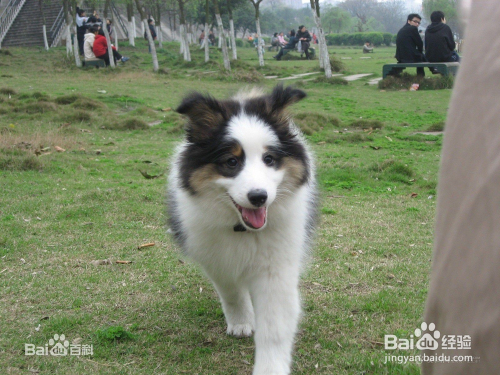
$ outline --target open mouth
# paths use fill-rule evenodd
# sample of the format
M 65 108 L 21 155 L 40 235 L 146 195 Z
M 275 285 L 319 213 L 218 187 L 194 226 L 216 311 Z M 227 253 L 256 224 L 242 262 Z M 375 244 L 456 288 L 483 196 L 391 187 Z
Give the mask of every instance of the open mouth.
M 254 209 L 250 208 L 246 208 L 239 205 L 231 198 L 235 206 L 239 212 L 243 221 L 245 225 L 253 229 L 260 229 L 266 224 L 267 212 L 267 207 L 262 207 Z

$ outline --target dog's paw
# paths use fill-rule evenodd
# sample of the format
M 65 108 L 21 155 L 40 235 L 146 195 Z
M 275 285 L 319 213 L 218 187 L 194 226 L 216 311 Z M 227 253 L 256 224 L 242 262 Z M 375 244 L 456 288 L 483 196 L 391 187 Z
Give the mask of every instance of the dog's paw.
M 228 325 L 227 332 L 228 335 L 234 336 L 239 338 L 252 336 L 254 329 L 253 331 L 253 326 L 250 324 L 236 324 L 234 325 Z

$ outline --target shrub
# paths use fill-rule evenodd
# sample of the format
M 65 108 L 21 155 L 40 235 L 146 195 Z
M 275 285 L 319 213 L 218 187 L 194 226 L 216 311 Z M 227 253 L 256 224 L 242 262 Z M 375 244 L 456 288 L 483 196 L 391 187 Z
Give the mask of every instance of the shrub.
M 16 95 L 17 93 L 17 91 L 15 89 L 7 87 L 2 87 L 4 88 L 0 88 L 0 94 L 7 96 L 10 95 Z
M 54 101 L 58 104 L 65 105 L 74 103 L 74 102 L 80 98 L 80 96 L 79 95 L 71 94 L 72 95 L 67 95 L 61 96 L 55 99 Z
M 362 46 L 366 41 L 370 41 L 372 43 L 376 46 L 379 46 L 383 44 L 390 45 L 393 38 L 393 35 L 389 33 L 373 32 L 361 32 L 359 33 L 352 33 L 332 34 L 326 35 L 327 44 L 330 45 L 358 46 Z

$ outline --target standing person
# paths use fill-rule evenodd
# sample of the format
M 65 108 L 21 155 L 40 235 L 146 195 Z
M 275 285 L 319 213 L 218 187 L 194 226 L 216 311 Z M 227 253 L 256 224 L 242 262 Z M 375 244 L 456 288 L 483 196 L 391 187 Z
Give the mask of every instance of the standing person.
M 430 17 L 432 23 L 427 28 L 425 33 L 426 45 L 426 51 L 425 56 L 429 62 L 459 62 L 460 59 L 458 54 L 455 50 L 455 42 L 451 28 L 447 25 L 444 13 L 440 11 L 434 11 Z
M 85 23 L 87 22 L 88 18 L 86 15 L 86 11 L 77 7 L 76 12 L 77 38 L 79 51 L 80 55 L 84 54 L 83 46 L 84 42 L 84 36 L 86 32 L 86 27 Z
M 108 32 L 108 33 L 111 38 L 113 30 L 112 29 L 112 20 L 108 19 L 106 19 L 106 25 Z
M 306 57 L 307 60 L 311 60 L 309 53 L 310 41 L 311 43 L 312 38 L 309 32 L 306 28 L 305 26 L 301 25 L 296 35 L 296 37 L 301 43 L 302 49 L 305 53 Z
M 148 21 L 148 23 L 149 29 L 154 43 L 155 39 L 156 41 L 157 36 L 154 25 L 154 23 L 153 19 L 149 18 Z M 147 36 L 147 32 L 145 30 L 144 34 L 144 38 L 147 40 L 148 40 Z M 151 48 L 148 42 L 148 48 L 150 54 L 151 52 Z
M 203 29 L 199 37 L 199 44 L 201 45 L 203 41 L 205 38 L 205 33 Z
M 96 57 L 105 61 L 107 67 L 110 63 L 108 51 L 108 47 L 107 40 L 101 27 L 95 37 L 93 45 L 93 51 Z M 113 55 L 115 62 L 118 61 L 125 62 L 129 60 L 129 57 L 124 57 L 118 52 L 114 46 L 112 46 Z
M 312 36 L 313 44 L 318 44 L 317 37 L 315 33 L 313 32 Z
M 395 57 L 399 63 L 418 63 L 426 61 L 423 52 L 423 43 L 418 31 L 418 27 L 421 22 L 421 16 L 415 13 L 413 13 L 408 15 L 406 24 L 398 32 L 396 40 L 396 53 Z M 425 75 L 423 68 L 417 68 L 417 75 L 421 76 Z M 398 75 L 403 69 L 394 68 L 391 73 Z

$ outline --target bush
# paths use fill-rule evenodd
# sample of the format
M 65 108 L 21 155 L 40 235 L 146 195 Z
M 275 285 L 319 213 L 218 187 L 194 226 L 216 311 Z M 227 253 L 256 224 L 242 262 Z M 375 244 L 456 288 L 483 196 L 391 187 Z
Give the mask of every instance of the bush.
M 352 33 L 332 34 L 326 35 L 327 44 L 330 45 L 358 46 L 362 46 L 366 41 L 370 41 L 372 43 L 376 46 L 379 46 L 383 44 L 390 45 L 392 40 L 394 36 L 390 33 L 372 32 L 361 32 L 359 33 Z

